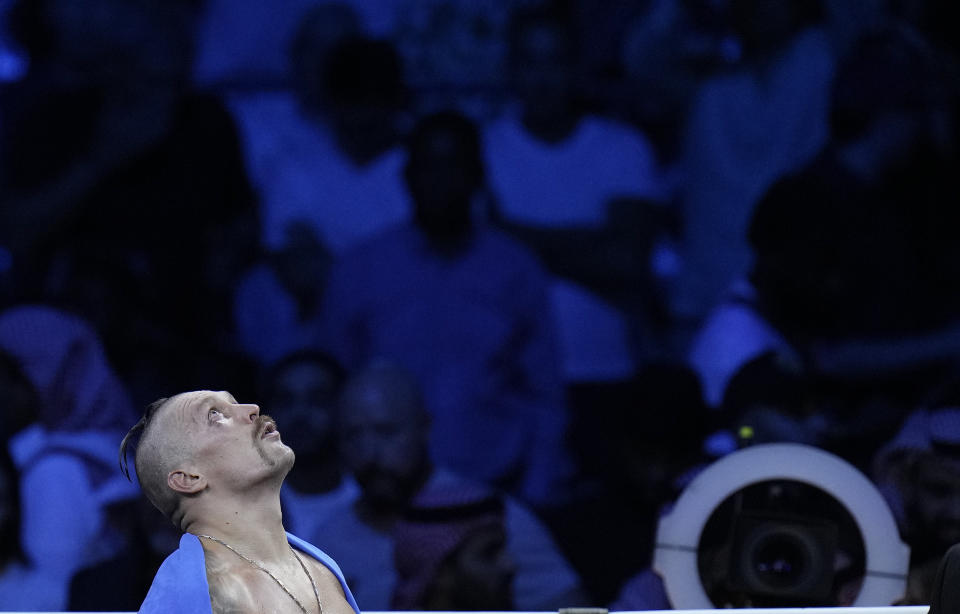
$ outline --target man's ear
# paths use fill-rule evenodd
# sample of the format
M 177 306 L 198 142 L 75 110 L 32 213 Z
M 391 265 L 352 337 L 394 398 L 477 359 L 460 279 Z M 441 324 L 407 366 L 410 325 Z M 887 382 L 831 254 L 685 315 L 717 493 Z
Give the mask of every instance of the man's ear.
M 167 477 L 167 483 L 170 488 L 176 492 L 183 494 L 194 494 L 200 492 L 206 487 L 207 483 L 206 479 L 203 475 L 183 470 L 184 469 L 178 469 L 170 472 Z

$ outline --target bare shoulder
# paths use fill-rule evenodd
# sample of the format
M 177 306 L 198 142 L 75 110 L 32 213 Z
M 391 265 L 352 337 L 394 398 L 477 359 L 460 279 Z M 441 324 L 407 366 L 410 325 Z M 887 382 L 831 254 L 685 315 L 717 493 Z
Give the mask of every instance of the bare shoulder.
M 256 602 L 250 588 L 256 584 L 249 577 L 249 571 L 239 567 L 215 553 L 207 551 L 206 562 L 206 572 L 213 614 L 246 614 L 251 611 L 250 604 Z
M 336 575 L 322 563 L 303 551 L 296 551 L 307 566 L 317 585 L 325 614 L 354 614 L 354 611 L 346 599 L 345 593 Z
M 244 582 L 231 575 L 208 577 L 212 614 L 247 614 L 252 611 L 249 606 L 254 602 L 253 596 Z

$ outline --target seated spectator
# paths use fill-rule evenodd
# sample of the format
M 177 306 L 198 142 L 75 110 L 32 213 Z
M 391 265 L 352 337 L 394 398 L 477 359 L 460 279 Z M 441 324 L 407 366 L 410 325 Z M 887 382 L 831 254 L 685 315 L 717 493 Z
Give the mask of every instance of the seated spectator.
M 399 58 L 391 43 L 361 38 L 356 16 L 348 6 L 327 4 L 314 7 L 303 16 L 289 53 L 294 75 L 293 90 L 242 92 L 230 96 L 230 106 L 240 126 L 247 165 L 263 204 L 263 254 L 244 274 L 234 293 L 233 322 L 239 344 L 244 353 L 261 366 L 271 364 L 287 353 L 302 348 L 318 335 L 318 316 L 331 258 L 408 216 L 402 177 L 403 154 L 398 142 L 406 88 Z
M 0 350 L 13 357 L 33 386 L 38 400 L 36 415 L 9 440 L 9 451 L 20 473 L 22 545 L 32 564 L 57 581 L 44 594 L 57 610 L 65 608 L 70 577 L 79 569 L 113 556 L 123 547 L 126 537 L 115 523 L 114 508 L 137 497 L 137 488 L 116 472 L 116 442 L 133 416 L 127 393 L 112 371 L 96 334 L 80 319 L 47 307 L 26 305 L 0 313 Z
M 690 106 L 700 84 L 730 61 L 735 49 L 725 13 L 726 4 L 691 3 L 680 0 L 653 0 L 641 5 L 632 3 L 600 4 L 593 10 L 606 11 L 609 21 L 615 21 L 621 35 L 613 41 L 606 41 L 606 46 L 617 45 L 619 63 L 626 74 L 626 91 L 633 93 L 625 102 L 666 159 L 673 160 L 682 141 L 679 137 Z M 624 5 L 631 7 L 632 11 L 624 15 Z
M 230 106 L 240 128 L 247 168 L 262 201 L 263 245 L 270 251 L 283 249 L 292 223 L 311 229 L 315 239 L 336 255 L 409 216 L 402 175 L 403 151 L 399 144 L 407 92 L 401 61 L 392 43 L 364 38 L 345 24 L 345 33 L 332 33 L 308 15 L 292 49 L 291 64 L 297 68 L 296 90 L 242 94 L 231 97 Z
M 358 483 L 360 491 L 348 501 L 342 501 L 319 530 L 327 552 L 338 559 L 355 594 L 372 609 L 389 610 L 397 579 L 393 556 L 395 531 L 407 507 L 419 494 L 441 489 L 475 488 L 476 483 L 432 463 L 428 453 L 428 435 L 431 419 L 425 408 L 418 384 L 407 372 L 387 364 L 377 364 L 359 373 L 347 383 L 340 405 L 341 445 L 346 466 Z M 582 605 L 583 599 L 577 578 L 557 549 L 548 531 L 532 513 L 514 499 L 505 497 L 506 548 L 517 565 L 512 602 L 520 610 L 554 610 L 561 606 Z
M 948 548 L 960 541 L 960 507 L 956 503 L 960 496 L 960 456 L 956 453 L 960 442 L 960 412 L 954 399 L 943 399 L 927 408 L 915 411 L 906 419 L 900 432 L 877 453 L 874 465 L 874 478 L 898 519 L 902 538 L 911 548 L 910 568 L 906 594 L 901 604 L 926 604 L 930 602 L 937 567 Z
M 958 594 L 958 579 L 960 559 L 960 543 L 951 547 L 944 556 L 937 573 L 930 599 L 930 607 L 929 614 L 945 614 L 956 611 L 960 605 L 960 594 Z
M 281 497 L 285 525 L 290 532 L 299 535 L 318 535 L 332 511 L 346 501 L 356 497 L 358 487 L 343 471 L 337 432 L 337 416 L 336 405 L 346 374 L 341 365 L 331 357 L 319 351 L 304 350 L 287 355 L 266 371 L 262 385 L 261 397 L 269 411 L 284 427 L 284 441 L 297 452 L 297 463 L 284 482 Z
M 206 87 L 238 86 L 242 88 L 267 86 L 288 81 L 297 72 L 289 64 L 288 49 L 296 43 L 300 26 L 307 20 L 316 19 L 316 27 L 332 32 L 356 31 L 360 29 L 374 36 L 388 38 L 396 34 L 398 17 L 411 11 L 397 0 L 286 0 L 281 4 L 266 5 L 258 0 L 204 0 L 204 18 L 199 25 L 197 58 L 194 68 L 194 80 Z
M 746 232 L 755 204 L 776 180 L 805 166 L 827 142 L 830 92 L 835 62 L 827 34 L 821 26 L 821 3 L 805 0 L 770 2 L 763 0 L 735 0 L 728 3 L 732 25 L 741 49 L 739 61 L 732 70 L 723 71 L 705 81 L 696 92 L 685 123 L 681 152 L 680 200 L 685 223 L 682 250 L 683 268 L 672 303 L 675 315 L 694 323 L 704 318 L 730 284 L 750 271 L 751 258 Z
M 427 490 L 417 495 L 404 512 L 394 531 L 394 561 L 398 576 L 390 607 L 395 610 L 486 611 L 508 611 L 513 609 L 512 584 L 516 568 L 506 547 L 506 532 L 503 500 L 483 488 L 462 486 Z
M 768 443 L 791 442 L 820 447 L 824 447 L 832 422 L 829 416 L 818 410 L 813 392 L 813 383 L 795 356 L 773 352 L 766 352 L 743 366 L 730 381 L 724 393 L 722 410 L 726 423 L 735 430 L 748 426 L 750 443 Z
M 473 222 L 470 207 L 482 183 L 484 171 L 476 128 L 468 119 L 446 111 L 421 119 L 411 136 L 405 176 L 413 203 L 412 222 L 394 226 L 342 256 L 333 268 L 324 302 L 322 346 L 351 370 L 378 358 L 390 359 L 410 370 L 423 383 L 425 403 L 432 419 L 431 459 L 469 478 L 501 487 L 535 505 L 557 504 L 570 496 L 574 470 L 565 440 L 568 422 L 547 301 L 547 277 L 535 259 L 524 247 L 500 233 Z
M 233 314 L 233 327 L 238 349 L 262 368 L 272 365 L 291 352 L 304 349 L 318 334 L 320 322 L 317 312 L 320 307 L 332 256 L 307 223 L 291 223 L 287 229 L 283 246 L 274 250 L 266 250 L 255 264 L 243 274 L 234 291 Z
M 718 406 L 730 377 L 744 364 L 768 350 L 804 354 L 812 371 L 837 376 L 877 376 L 955 356 L 958 340 L 957 324 L 930 335 L 930 330 L 956 319 L 956 299 L 949 290 L 956 275 L 956 247 L 957 219 L 950 206 L 956 191 L 944 161 L 942 126 L 946 119 L 945 84 L 934 56 L 912 32 L 888 28 L 860 39 L 838 68 L 830 109 L 830 141 L 825 149 L 803 167 L 775 182 L 758 203 L 749 226 L 749 240 L 755 256 L 750 278 L 734 281 L 695 339 L 688 358 L 703 378 L 708 402 Z
M 556 10 L 540 9 L 518 11 L 509 32 L 511 84 L 520 102 L 484 128 L 484 151 L 490 187 L 510 230 L 515 225 L 554 229 L 576 226 L 599 230 L 607 220 L 607 202 L 614 197 L 655 200 L 662 196 L 658 166 L 652 147 L 641 134 L 623 124 L 582 111 L 574 80 L 577 49 L 568 16 Z M 629 377 L 637 363 L 634 348 L 630 347 L 629 326 L 624 313 L 586 288 L 565 278 L 554 278 L 550 286 L 550 299 L 559 341 L 562 373 L 567 381 L 611 381 Z M 528 235 L 517 233 L 523 241 Z
M 731 443 L 742 445 L 785 442 L 806 444 L 833 452 L 859 469 L 869 472 L 869 465 L 878 448 L 896 433 L 910 403 L 907 399 L 917 396 L 916 390 L 924 380 L 919 374 L 907 374 L 900 378 L 861 380 L 834 379 L 811 373 L 795 354 L 770 351 L 763 354 L 747 363 L 734 375 L 725 391 L 719 419 L 730 431 L 725 431 Z
M 758 206 L 748 232 L 757 258 L 751 278 L 757 290 L 762 315 L 797 346 L 869 337 L 874 338 L 927 330 L 955 318 L 958 303 L 947 287 L 956 276 L 955 240 L 959 220 L 947 203 L 956 197 L 955 181 L 945 165 L 943 124 L 949 123 L 947 85 L 933 52 L 913 33 L 899 28 L 888 28 L 860 39 L 839 68 L 831 106 L 831 141 L 828 147 L 806 167 L 774 184 Z M 886 361 L 888 352 L 874 351 L 867 345 L 859 355 L 862 373 L 873 373 L 873 362 Z M 856 354 L 843 361 L 841 350 L 835 365 L 824 364 L 834 372 L 856 369 Z M 818 362 L 832 359 L 828 349 L 812 357 Z M 903 359 L 912 360 L 918 353 L 904 345 Z
M 27 557 L 22 544 L 22 532 L 23 522 L 21 516 L 22 505 L 18 472 L 5 444 L 0 450 L 0 603 L 5 610 L 55 610 L 61 608 L 63 602 L 59 598 L 61 578 L 47 574 Z M 17 392 L 4 381 L 0 381 L 0 393 Z M 7 378 L 6 365 L 0 377 Z M 0 354 L 0 360 L 6 364 L 6 358 Z

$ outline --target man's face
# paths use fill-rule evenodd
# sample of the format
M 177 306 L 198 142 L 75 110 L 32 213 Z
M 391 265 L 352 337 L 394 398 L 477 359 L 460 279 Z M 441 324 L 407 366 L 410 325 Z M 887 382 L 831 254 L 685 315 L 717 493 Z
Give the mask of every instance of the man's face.
M 261 416 L 257 404 L 240 404 L 229 392 L 196 391 L 178 395 L 171 400 L 169 428 L 173 428 L 188 441 L 191 451 L 191 461 L 207 479 L 210 488 L 225 488 L 231 490 L 243 490 L 254 484 L 286 475 L 293 463 L 294 457 L 293 451 L 283 443 L 275 424 L 270 416 Z
M 371 387 L 348 395 L 341 409 L 341 450 L 347 468 L 353 475 L 363 490 L 364 498 L 378 508 L 399 508 L 405 504 L 426 462 L 426 428 L 423 420 L 412 416 L 414 411 L 393 406 L 387 390 L 379 390 Z
M 319 363 L 306 361 L 293 364 L 281 371 L 273 383 L 274 394 L 271 400 L 272 411 L 281 419 L 285 427 L 287 442 L 302 454 L 312 454 L 331 449 L 335 447 L 335 407 L 337 392 L 337 382 L 335 376 Z
M 920 460 L 917 469 L 917 495 L 916 510 L 922 530 L 934 541 L 944 547 L 960 542 L 960 462 L 950 459 L 936 457 L 931 455 Z

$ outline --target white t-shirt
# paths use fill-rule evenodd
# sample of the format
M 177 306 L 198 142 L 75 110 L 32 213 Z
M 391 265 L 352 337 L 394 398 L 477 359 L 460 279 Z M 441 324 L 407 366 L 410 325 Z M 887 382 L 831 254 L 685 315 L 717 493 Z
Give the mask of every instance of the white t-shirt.
M 488 180 L 506 217 L 517 222 L 536 226 L 557 228 L 566 226 L 599 227 L 606 221 L 606 204 L 611 197 L 625 196 L 658 199 L 665 194 L 654 151 L 641 134 L 627 126 L 597 117 L 585 116 L 567 140 L 554 144 L 544 143 L 529 134 L 522 125 L 518 112 L 514 111 L 488 125 L 484 134 Z M 551 301 L 560 342 L 564 375 L 568 381 L 607 380 L 628 377 L 635 369 L 635 360 L 628 341 L 628 323 L 618 310 L 581 286 L 566 280 L 554 278 L 551 290 Z
M 391 149 L 363 167 L 358 167 L 341 153 L 329 132 L 322 123 L 301 116 L 296 98 L 289 92 L 273 92 L 231 97 L 228 104 L 238 124 L 250 179 L 260 193 L 264 243 L 273 249 L 284 244 L 287 226 L 294 221 L 306 221 L 334 253 L 339 253 L 390 226 L 408 219 L 410 207 L 402 175 L 405 153 L 399 148 Z

